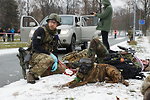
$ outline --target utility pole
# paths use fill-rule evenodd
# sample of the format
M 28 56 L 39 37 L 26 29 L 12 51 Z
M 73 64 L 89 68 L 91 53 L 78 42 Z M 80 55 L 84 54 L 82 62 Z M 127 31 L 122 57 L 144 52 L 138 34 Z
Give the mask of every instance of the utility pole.
M 134 0 L 134 21 L 133 25 L 134 23 L 133 30 L 133 40 L 135 40 L 135 36 L 136 24 L 136 0 Z

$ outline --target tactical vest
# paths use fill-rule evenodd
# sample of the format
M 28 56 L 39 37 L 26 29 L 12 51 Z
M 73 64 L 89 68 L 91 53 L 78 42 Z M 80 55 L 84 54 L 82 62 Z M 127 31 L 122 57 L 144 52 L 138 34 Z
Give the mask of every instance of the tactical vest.
M 41 27 L 43 28 L 45 32 L 45 36 L 43 40 L 42 41 L 42 48 L 47 51 L 52 52 L 54 48 L 53 45 L 54 47 L 54 42 L 57 40 L 54 40 L 54 36 L 47 31 L 46 27 Z

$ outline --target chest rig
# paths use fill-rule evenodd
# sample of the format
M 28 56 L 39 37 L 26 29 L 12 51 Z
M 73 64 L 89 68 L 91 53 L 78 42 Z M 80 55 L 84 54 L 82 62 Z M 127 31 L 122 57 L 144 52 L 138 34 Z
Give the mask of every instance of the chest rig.
M 43 45 L 42 43 L 43 50 L 44 49 L 47 51 L 52 52 L 54 48 L 55 38 L 54 40 L 55 36 L 51 34 L 50 34 L 46 28 L 47 27 L 41 27 L 43 28 L 45 32 L 45 36 L 43 40 L 42 41 Z

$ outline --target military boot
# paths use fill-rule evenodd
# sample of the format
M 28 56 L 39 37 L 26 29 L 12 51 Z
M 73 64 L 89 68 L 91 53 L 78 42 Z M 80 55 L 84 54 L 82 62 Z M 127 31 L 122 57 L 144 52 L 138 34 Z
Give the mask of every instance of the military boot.
M 38 75 L 34 74 L 34 78 L 35 80 L 39 80 L 39 79 Z
M 29 71 L 30 72 L 27 72 L 26 76 L 27 80 L 27 84 L 28 83 L 34 84 L 35 82 L 34 74 L 33 73 Z

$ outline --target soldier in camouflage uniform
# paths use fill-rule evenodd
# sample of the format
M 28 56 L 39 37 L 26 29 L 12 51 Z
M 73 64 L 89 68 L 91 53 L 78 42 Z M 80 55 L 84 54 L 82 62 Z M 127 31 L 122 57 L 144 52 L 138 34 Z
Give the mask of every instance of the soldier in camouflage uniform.
M 51 74 L 58 73 L 63 73 L 65 69 L 66 68 L 61 67 L 60 68 L 58 64 L 57 66 L 58 61 L 57 57 L 53 54 L 54 50 L 56 50 L 58 45 L 57 46 L 58 40 L 57 29 L 55 28 L 61 24 L 61 19 L 57 14 L 53 13 L 52 14 L 48 16 L 47 23 L 45 26 L 40 27 L 35 31 L 33 36 L 32 39 L 31 48 L 32 56 L 29 62 L 29 63 L 31 66 L 31 67 L 27 73 L 26 78 L 27 76 L 27 82 L 30 83 L 35 83 L 35 80 L 40 78 L 37 77 L 40 76 L 44 76 L 48 75 L 47 73 Z
M 133 39 L 133 27 L 130 27 L 129 31 L 128 29 L 128 35 L 129 41 L 128 42 L 132 41 Z

